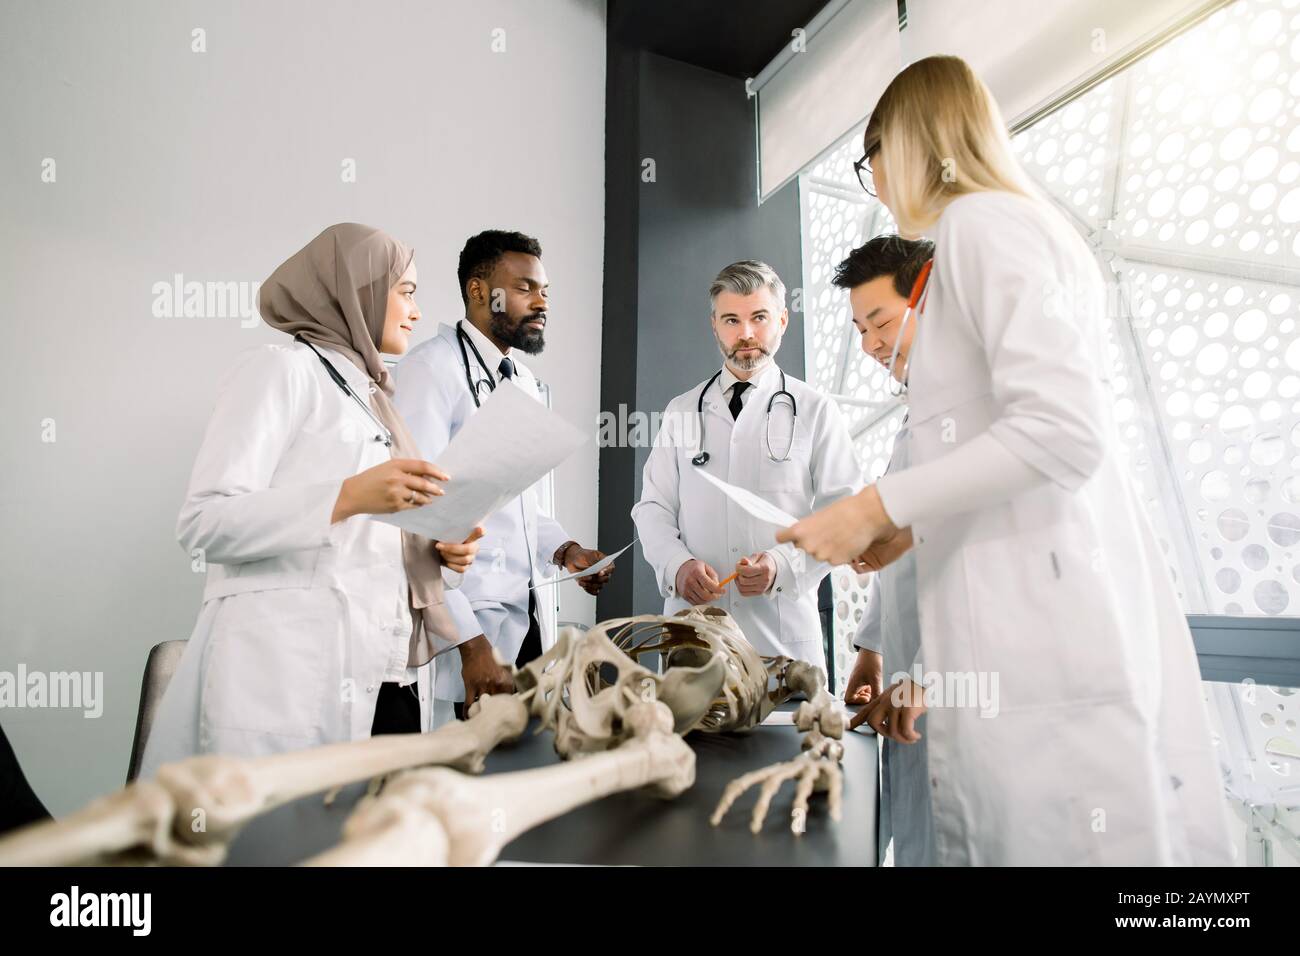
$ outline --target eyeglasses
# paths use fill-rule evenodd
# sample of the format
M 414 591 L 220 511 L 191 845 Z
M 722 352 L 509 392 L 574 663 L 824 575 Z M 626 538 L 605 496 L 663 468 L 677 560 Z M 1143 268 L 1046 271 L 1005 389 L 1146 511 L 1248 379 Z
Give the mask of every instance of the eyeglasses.
M 871 167 L 871 159 L 872 153 L 867 153 L 854 163 L 853 167 L 862 188 L 873 198 L 877 198 L 877 194 L 874 188 L 874 174 Z M 864 169 L 867 173 L 864 179 Z

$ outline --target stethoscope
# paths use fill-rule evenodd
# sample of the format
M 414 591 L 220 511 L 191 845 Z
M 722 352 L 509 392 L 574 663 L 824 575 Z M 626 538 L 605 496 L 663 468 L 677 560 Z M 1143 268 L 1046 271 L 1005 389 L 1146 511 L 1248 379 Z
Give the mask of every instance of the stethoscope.
M 481 406 L 480 396 L 482 387 L 486 384 L 489 394 L 495 390 L 496 382 L 487 371 L 487 367 L 480 353 L 475 344 L 462 327 L 459 319 L 456 324 L 456 331 L 464 368 L 467 385 L 477 408 Z M 485 376 L 476 383 L 471 375 L 468 354 L 466 350 L 467 345 L 474 355 L 478 366 Z
M 907 377 L 910 366 L 910 355 L 905 361 L 901 376 L 894 376 L 893 372 L 898 355 L 900 345 L 903 340 L 908 319 L 914 314 L 922 314 L 926 303 L 921 301 L 923 297 L 928 300 L 928 281 L 934 261 L 932 257 L 922 267 L 915 281 L 892 348 L 888 366 L 889 378 L 887 385 L 890 394 L 895 397 L 901 396 L 906 390 Z
M 357 396 L 340 372 L 305 338 L 300 334 L 296 334 L 293 339 L 310 348 L 324 366 L 332 379 L 346 394 L 350 396 L 380 430 L 380 434 L 374 436 L 374 441 L 382 441 L 386 447 L 393 447 L 392 433 L 372 411 L 367 403 Z
M 786 378 L 783 370 L 780 370 L 781 387 L 770 396 L 767 404 L 764 431 L 764 437 L 769 459 L 774 462 L 781 463 L 789 461 L 797 430 L 797 406 L 795 398 L 786 388 Z M 784 396 L 790 402 L 792 426 L 790 441 L 783 457 L 778 458 L 773 452 L 770 440 L 770 428 L 773 408 L 778 399 Z M 710 459 L 709 453 L 703 450 L 705 426 L 703 412 L 704 398 L 712 384 L 720 378 L 723 370 L 719 369 L 705 384 L 699 394 L 697 401 L 697 413 L 700 431 L 700 452 L 691 459 L 692 464 L 697 467 L 705 465 Z

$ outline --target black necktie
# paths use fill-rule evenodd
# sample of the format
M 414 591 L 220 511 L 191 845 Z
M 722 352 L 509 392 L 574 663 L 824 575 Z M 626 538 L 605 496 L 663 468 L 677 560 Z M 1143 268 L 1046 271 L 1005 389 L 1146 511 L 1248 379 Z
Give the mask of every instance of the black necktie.
M 514 366 L 510 359 L 507 357 L 502 359 L 498 369 L 499 373 L 500 380 L 512 379 L 514 374 Z
M 737 418 L 742 408 L 742 396 L 745 390 L 750 387 L 750 383 L 741 381 L 733 385 L 732 396 L 729 403 L 729 409 L 734 420 Z

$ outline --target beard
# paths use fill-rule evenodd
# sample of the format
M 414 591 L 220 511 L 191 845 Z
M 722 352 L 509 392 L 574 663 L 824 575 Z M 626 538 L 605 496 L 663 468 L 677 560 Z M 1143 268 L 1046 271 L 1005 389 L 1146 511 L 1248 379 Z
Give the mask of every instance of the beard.
M 719 348 L 725 360 L 733 369 L 744 372 L 751 372 L 762 368 L 772 361 L 774 354 L 780 343 L 779 339 L 773 343 L 770 351 L 757 342 L 739 342 L 729 351 L 715 332 L 715 337 Z M 743 349 L 757 349 L 759 354 L 755 356 L 741 359 L 737 357 L 737 353 Z
M 541 353 L 544 348 L 544 329 L 534 330 L 526 328 L 526 323 L 537 320 L 547 321 L 547 313 L 541 312 L 527 313 L 515 319 L 505 313 L 493 312 L 490 317 L 490 328 L 493 336 L 511 348 L 516 348 L 527 354 L 533 355 Z

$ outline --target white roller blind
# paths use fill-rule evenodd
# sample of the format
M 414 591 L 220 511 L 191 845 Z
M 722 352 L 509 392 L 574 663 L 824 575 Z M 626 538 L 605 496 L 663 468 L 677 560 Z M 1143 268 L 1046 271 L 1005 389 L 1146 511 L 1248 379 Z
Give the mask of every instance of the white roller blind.
M 805 52 L 787 53 L 756 78 L 753 87 L 758 89 L 759 172 L 760 198 L 765 199 L 801 171 L 807 164 L 866 118 L 886 86 L 900 68 L 896 0 L 848 0 L 816 32 L 807 37 Z
M 991 88 L 1009 125 L 1014 126 L 1212 10 L 1230 3 L 1226 0 L 906 0 L 906 27 L 898 31 L 898 0 L 831 0 L 802 53 L 784 52 L 750 84 L 757 91 L 760 200 L 767 198 L 868 117 L 885 87 L 903 65 L 933 54 L 955 54 L 967 60 Z
M 907 24 L 900 37 L 904 64 L 935 54 L 956 54 L 970 63 L 994 94 L 1008 124 L 1013 127 L 1078 86 L 1099 75 L 1183 23 L 1224 4 L 1226 0 L 1002 0 L 974 3 L 965 0 L 907 0 Z

